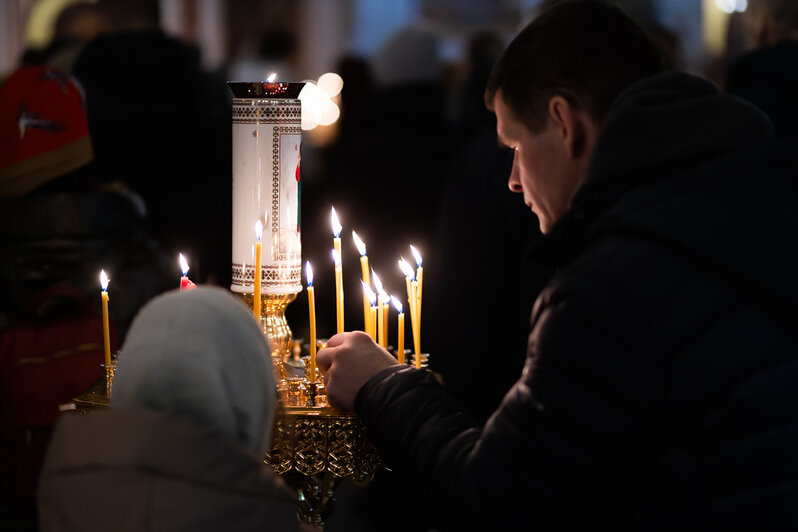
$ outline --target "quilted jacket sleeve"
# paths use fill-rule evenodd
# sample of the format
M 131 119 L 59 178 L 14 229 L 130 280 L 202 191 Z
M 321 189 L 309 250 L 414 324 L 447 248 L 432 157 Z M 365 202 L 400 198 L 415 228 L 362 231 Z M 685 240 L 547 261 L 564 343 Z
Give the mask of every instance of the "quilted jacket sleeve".
M 633 331 L 640 317 L 633 308 L 616 312 L 604 312 L 607 302 L 624 298 L 610 283 L 594 283 L 590 290 L 580 290 L 577 282 L 571 280 L 548 288 L 538 300 L 533 315 L 526 364 L 522 375 L 484 427 L 478 427 L 428 372 L 404 367 L 389 368 L 372 378 L 358 393 L 356 408 L 386 462 L 409 481 L 409 488 L 428 502 L 435 521 L 440 528 L 511 530 L 525 523 L 536 530 L 597 529 L 617 519 L 610 508 L 618 508 L 618 497 L 633 498 L 638 487 L 636 477 L 648 474 L 643 466 L 656 438 L 654 427 L 660 394 L 651 360 L 638 351 L 649 340 L 630 333 L 612 335 L 609 330 Z

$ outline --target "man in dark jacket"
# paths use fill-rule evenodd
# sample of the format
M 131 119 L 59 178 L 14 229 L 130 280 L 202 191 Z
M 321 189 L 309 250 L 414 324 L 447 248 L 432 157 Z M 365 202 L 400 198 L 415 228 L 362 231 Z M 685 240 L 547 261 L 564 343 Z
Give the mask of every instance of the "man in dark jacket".
M 509 185 L 538 216 L 545 238 L 543 254 L 555 262 L 558 270 L 533 307 L 526 362 L 522 375 L 484 427 L 479 427 L 452 401 L 429 373 L 401 366 L 360 332 L 335 335 L 318 356 L 332 403 L 358 413 L 386 462 L 407 477 L 411 491 L 427 502 L 437 526 L 506 530 L 792 530 L 798 528 L 798 387 L 798 212 L 788 179 L 768 157 L 773 125 L 759 110 L 732 96 L 720 95 L 710 83 L 685 74 L 663 73 L 646 36 L 621 13 L 598 2 L 567 2 L 537 17 L 510 45 L 495 67 L 485 95 L 496 113 L 498 138 L 515 152 Z

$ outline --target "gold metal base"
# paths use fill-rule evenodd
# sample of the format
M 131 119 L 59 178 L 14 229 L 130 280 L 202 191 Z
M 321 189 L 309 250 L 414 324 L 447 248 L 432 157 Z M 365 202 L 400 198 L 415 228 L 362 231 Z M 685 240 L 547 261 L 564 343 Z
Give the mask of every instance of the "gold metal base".
M 276 373 L 282 381 L 286 377 L 283 363 L 286 357 L 291 354 L 293 343 L 293 335 L 285 316 L 285 307 L 297 298 L 297 294 L 261 294 L 261 313 L 259 320 L 264 334 L 270 342 L 272 361 Z M 254 307 L 253 303 L 254 299 L 253 294 L 247 293 L 235 293 L 250 309 Z

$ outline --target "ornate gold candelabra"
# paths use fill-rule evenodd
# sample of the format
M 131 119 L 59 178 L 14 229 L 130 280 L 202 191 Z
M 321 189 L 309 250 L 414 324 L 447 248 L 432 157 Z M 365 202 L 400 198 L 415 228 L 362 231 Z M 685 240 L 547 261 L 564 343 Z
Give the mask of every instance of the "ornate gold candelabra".
M 299 235 L 299 208 L 301 125 L 301 104 L 298 98 L 304 83 L 260 82 L 232 82 L 227 84 L 234 95 L 232 111 L 233 171 L 233 224 L 232 289 L 250 308 L 254 307 L 256 291 L 260 290 L 260 312 L 256 315 L 271 346 L 271 360 L 277 380 L 277 389 L 283 408 L 276 421 L 272 448 L 265 459 L 297 492 L 299 503 L 298 514 L 302 520 L 320 527 L 332 508 L 333 492 L 341 478 L 350 477 L 359 482 L 370 481 L 379 463 L 376 452 L 368 441 L 362 423 L 353 415 L 336 411 L 328 406 L 319 374 L 313 382 L 305 373 L 303 360 L 292 355 L 293 335 L 285 317 L 285 309 L 301 290 L 301 245 Z M 257 228 L 258 242 L 254 244 L 253 223 L 265 229 L 262 240 Z

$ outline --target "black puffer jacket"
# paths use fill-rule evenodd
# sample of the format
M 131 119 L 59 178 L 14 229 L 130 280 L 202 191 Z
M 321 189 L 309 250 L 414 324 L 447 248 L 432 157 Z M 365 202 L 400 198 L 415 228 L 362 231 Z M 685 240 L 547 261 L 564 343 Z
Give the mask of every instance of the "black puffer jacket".
M 711 84 L 684 74 L 665 74 L 640 82 L 621 95 L 612 106 L 596 146 L 588 178 L 569 211 L 547 237 L 547 255 L 558 260 L 558 272 L 539 297 L 532 313 L 526 364 L 521 377 L 483 429 L 475 425 L 427 373 L 408 368 L 388 368 L 370 380 L 358 393 L 356 408 L 387 463 L 407 475 L 412 490 L 426 499 L 440 528 L 503 530 L 794 530 L 798 528 L 798 336 L 798 209 L 789 181 L 765 156 L 773 127 L 758 110 L 733 97 L 718 95 Z M 472 368 L 488 378 L 487 366 Z
M 784 42 L 754 50 L 743 55 L 732 64 L 727 73 L 726 86 L 728 92 L 741 97 L 753 103 L 765 112 L 773 122 L 777 138 L 785 138 L 798 139 L 798 40 Z

